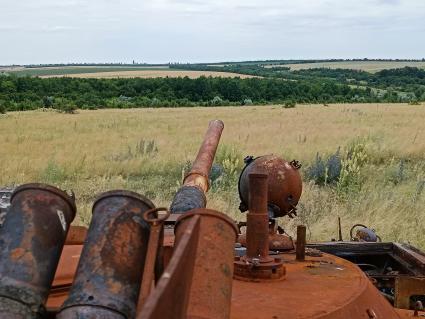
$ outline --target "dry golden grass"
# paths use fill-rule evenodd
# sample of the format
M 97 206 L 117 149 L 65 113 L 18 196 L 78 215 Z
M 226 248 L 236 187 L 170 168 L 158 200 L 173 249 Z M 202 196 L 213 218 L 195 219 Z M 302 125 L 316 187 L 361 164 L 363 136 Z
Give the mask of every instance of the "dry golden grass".
M 279 66 L 292 68 L 290 70 L 296 70 L 316 68 L 328 68 L 337 69 L 335 68 L 352 69 L 361 70 L 373 73 L 380 71 L 384 69 L 389 69 L 402 68 L 408 66 L 412 67 L 425 68 L 425 62 L 409 62 L 389 61 L 391 62 L 383 61 L 343 61 L 341 62 L 328 62 L 308 63 L 294 64 L 274 65 L 270 65 L 264 66 L 267 68 Z
M 76 192 L 79 213 L 75 223 L 88 223 L 92 201 L 97 193 L 116 188 L 124 188 L 144 193 L 158 205 L 168 205 L 179 184 L 183 163 L 194 159 L 209 120 L 217 118 L 224 120 L 225 128 L 221 142 L 222 146 L 233 147 L 240 155 L 239 168 L 244 155 L 278 154 L 289 160 L 298 159 L 307 166 L 314 161 L 316 153 L 329 154 L 359 138 L 366 141 L 372 162 L 364 169 L 365 183 L 361 192 L 344 200 L 338 197 L 331 187 L 320 187 L 306 181 L 300 207 L 300 217 L 293 222 L 283 221 L 289 231 L 299 221 L 307 224 L 314 240 L 335 237 L 337 215 L 342 217 L 344 229 L 357 222 L 362 222 L 375 227 L 384 239 L 406 241 L 425 247 L 425 239 L 422 235 L 425 224 L 425 194 L 421 194 L 413 201 L 418 182 L 425 180 L 425 106 L 371 104 L 367 105 L 298 106 L 294 109 L 286 109 L 276 106 L 110 110 L 80 111 L 74 115 L 45 111 L 18 112 L 0 116 L 0 133 L 2 137 L 0 186 L 37 181 L 47 182 Z M 209 192 L 209 206 L 223 211 L 234 217 L 240 216 L 237 211 L 238 202 L 235 184 L 229 189 Z M 408 176 L 400 184 L 394 185 L 388 182 L 385 176 L 398 165 L 400 158 L 407 160 Z M 137 154 L 136 147 L 140 142 L 154 140 L 158 151 L 147 154 Z
M 221 77 L 233 77 L 250 78 L 255 76 L 226 72 L 201 71 L 197 71 L 166 70 L 159 69 L 157 70 L 144 70 L 130 71 L 108 72 L 85 73 L 73 74 L 51 75 L 46 75 L 40 76 L 41 78 L 60 77 L 88 78 L 147 78 L 170 77 L 181 77 L 198 78 L 202 76 Z

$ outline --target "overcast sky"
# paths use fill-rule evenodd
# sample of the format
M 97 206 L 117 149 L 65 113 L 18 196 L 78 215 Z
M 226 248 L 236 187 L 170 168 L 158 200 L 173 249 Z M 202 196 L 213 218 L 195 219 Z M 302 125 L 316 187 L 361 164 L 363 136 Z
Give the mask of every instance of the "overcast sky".
M 419 0 L 111 0 L 0 0 L 0 65 L 13 64 L 84 62 L 130 62 L 134 59 L 138 62 L 156 63 L 169 62 L 202 62 L 265 59 L 348 58 L 425 58 L 425 0 Z

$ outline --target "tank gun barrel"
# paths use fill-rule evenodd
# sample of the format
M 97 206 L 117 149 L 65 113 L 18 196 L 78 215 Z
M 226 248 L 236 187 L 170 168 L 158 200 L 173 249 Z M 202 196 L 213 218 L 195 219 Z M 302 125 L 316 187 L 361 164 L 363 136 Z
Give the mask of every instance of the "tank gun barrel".
M 183 213 L 196 208 L 205 208 L 206 204 L 206 199 L 205 194 L 209 188 L 209 175 L 224 126 L 224 123 L 220 120 L 210 121 L 208 129 L 205 135 L 204 139 L 189 173 L 184 178 L 182 187 L 178 190 L 173 199 L 170 209 L 171 213 Z

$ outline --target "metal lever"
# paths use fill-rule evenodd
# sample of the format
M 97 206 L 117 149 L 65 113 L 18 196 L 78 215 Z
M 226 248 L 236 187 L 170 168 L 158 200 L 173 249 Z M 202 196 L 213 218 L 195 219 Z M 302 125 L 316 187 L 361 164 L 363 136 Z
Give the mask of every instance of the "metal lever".
M 143 274 L 141 286 L 139 294 L 137 309 L 138 308 L 137 314 L 140 310 L 150 293 L 155 274 L 154 273 L 156 258 L 159 245 L 162 238 L 161 234 L 163 234 L 163 226 L 165 221 L 170 215 L 170 211 L 166 208 L 155 208 L 145 212 L 143 215 L 143 219 L 150 224 L 150 232 L 147 251 L 145 265 L 143 270 Z M 165 214 L 159 215 L 158 212 L 165 212 Z

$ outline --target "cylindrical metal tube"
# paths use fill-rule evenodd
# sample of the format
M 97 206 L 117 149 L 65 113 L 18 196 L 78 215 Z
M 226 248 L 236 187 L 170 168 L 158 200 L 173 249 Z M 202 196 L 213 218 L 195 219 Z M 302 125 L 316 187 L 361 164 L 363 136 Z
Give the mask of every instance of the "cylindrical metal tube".
M 246 235 L 247 257 L 250 258 L 258 258 L 261 260 L 268 259 L 269 245 L 269 219 L 267 207 L 268 181 L 268 175 L 260 173 L 251 173 L 249 176 L 249 211 L 247 215 L 247 226 Z
M 297 226 L 297 230 L 296 249 L 296 260 L 300 261 L 304 261 L 305 259 L 306 236 L 306 226 L 302 225 L 298 225 L 300 226 Z
M 182 187 L 177 192 L 173 199 L 170 209 L 170 213 L 183 213 L 196 208 L 205 208 L 206 204 L 206 199 L 205 194 L 208 190 L 209 186 L 209 174 L 224 126 L 223 122 L 219 120 L 214 120 L 210 122 L 202 144 L 199 150 L 196 158 L 189 173 L 185 176 Z
M 155 207 L 148 199 L 136 193 L 125 191 L 111 191 L 101 195 L 95 202 L 93 206 L 93 215 L 72 287 L 68 298 L 65 302 L 57 318 L 62 319 L 88 318 L 93 319 L 101 318 L 120 319 L 134 318 L 146 255 L 149 235 L 149 226 L 143 219 L 143 212 Z
M 187 186 L 196 186 L 200 188 L 206 193 L 208 189 L 208 179 L 211 168 L 219 142 L 222 132 L 224 128 L 224 123 L 219 120 L 214 120 L 210 121 L 208 129 L 206 133 L 202 144 L 199 150 L 196 158 L 189 173 L 185 178 L 183 184 Z
M 76 210 L 74 199 L 55 187 L 43 184 L 26 184 L 17 188 L 12 195 L 10 209 L 0 230 L 0 318 L 36 318 L 44 313 L 44 305 L 47 299 L 69 227 L 75 216 Z
M 189 298 L 189 303 L 187 313 L 187 318 L 220 318 L 224 319 L 229 318 L 232 290 L 234 251 L 234 247 L 238 233 L 235 223 L 230 218 L 223 214 L 213 210 L 207 209 L 195 209 L 183 215 L 178 219 L 175 230 L 176 236 L 176 247 L 185 232 L 186 227 L 193 216 L 201 216 L 198 244 L 196 251 L 192 282 Z

